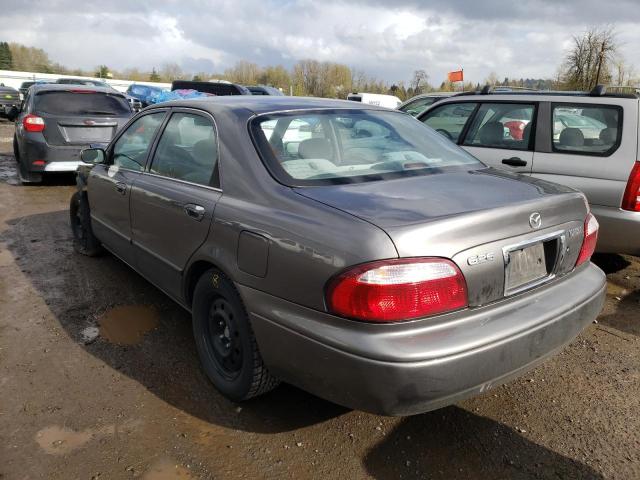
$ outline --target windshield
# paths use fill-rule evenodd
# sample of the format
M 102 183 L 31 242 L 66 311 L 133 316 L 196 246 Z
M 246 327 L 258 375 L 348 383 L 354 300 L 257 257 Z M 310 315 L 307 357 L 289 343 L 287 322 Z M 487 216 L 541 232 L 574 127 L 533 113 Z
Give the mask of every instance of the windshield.
M 283 183 L 292 186 L 356 183 L 420 175 L 429 175 L 453 169 L 474 169 L 484 167 L 482 163 L 425 125 L 402 113 L 368 110 L 324 110 L 311 112 L 273 114 L 256 117 L 251 124 L 252 134 L 259 152 L 272 174 Z
M 121 95 L 108 93 L 85 91 L 49 91 L 40 93 L 36 96 L 35 105 L 35 110 L 39 112 L 57 115 L 104 115 L 119 116 L 131 114 L 131 109 L 126 99 Z

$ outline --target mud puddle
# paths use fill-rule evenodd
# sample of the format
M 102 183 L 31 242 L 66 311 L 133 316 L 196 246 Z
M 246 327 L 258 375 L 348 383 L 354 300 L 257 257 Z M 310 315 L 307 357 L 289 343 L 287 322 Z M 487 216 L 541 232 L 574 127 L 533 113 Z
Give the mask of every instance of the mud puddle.
M 188 480 L 194 478 L 187 469 L 170 460 L 164 460 L 157 463 L 146 472 L 142 478 L 144 480 Z
M 15 162 L 13 158 L 5 155 L 0 155 L 0 182 L 4 182 L 11 185 L 19 185 L 20 183 Z
M 127 306 L 118 306 L 111 309 L 104 313 L 98 320 L 99 333 L 102 338 L 111 343 L 122 345 L 133 345 L 139 343 L 145 334 L 156 328 L 159 322 L 159 316 L 158 312 L 154 307 L 142 305 L 131 305 Z
M 78 432 L 68 428 L 56 426 L 51 426 L 39 431 L 35 438 L 37 442 L 46 453 L 56 455 L 63 455 L 71 452 L 83 446 L 94 437 L 94 433 L 90 431 L 82 431 Z

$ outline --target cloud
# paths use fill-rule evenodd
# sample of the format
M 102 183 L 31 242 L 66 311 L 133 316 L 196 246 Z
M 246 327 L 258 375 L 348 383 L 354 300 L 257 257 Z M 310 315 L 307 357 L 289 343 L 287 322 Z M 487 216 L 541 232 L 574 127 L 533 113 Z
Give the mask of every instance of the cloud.
M 26 1 L 17 9 L 6 0 L 0 0 L 3 17 L 0 39 L 44 48 L 53 60 L 71 67 L 90 68 L 103 63 L 119 70 L 133 66 L 148 70 L 167 62 L 180 64 L 184 70 L 220 72 L 242 59 L 263 65 L 278 64 L 290 66 L 300 59 L 310 58 L 339 62 L 389 81 L 409 80 L 414 70 L 425 69 L 436 84 L 444 78 L 447 71 L 463 67 L 467 79 L 480 82 L 492 71 L 511 78 L 554 76 L 572 36 L 592 24 L 606 22 L 616 25 L 627 62 L 638 64 L 639 55 L 633 46 L 640 41 L 640 34 L 634 22 L 640 21 L 640 11 L 633 0 L 617 0 L 615 8 L 595 0 L 567 0 L 561 3 L 549 0 L 522 2 L 455 0 L 402 0 L 392 3 L 380 0 L 358 0 L 349 2 L 301 0 L 247 0 L 243 1 L 159 0 L 148 2 L 86 0 L 80 4 L 71 0 Z

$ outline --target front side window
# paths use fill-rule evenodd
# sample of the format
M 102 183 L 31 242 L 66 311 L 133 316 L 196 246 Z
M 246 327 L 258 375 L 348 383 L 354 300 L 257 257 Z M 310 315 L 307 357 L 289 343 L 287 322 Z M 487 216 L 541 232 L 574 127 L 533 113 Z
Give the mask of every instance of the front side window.
M 144 168 L 148 152 L 156 132 L 165 116 L 165 112 L 161 111 L 143 116 L 134 121 L 118 139 L 115 143 L 113 148 L 112 163 L 117 166 L 131 170 L 142 171 Z
M 485 103 L 479 109 L 464 141 L 464 145 L 471 146 L 524 150 L 529 148 L 535 108 L 533 104 Z
M 464 103 L 456 103 L 446 104 L 439 107 L 436 107 L 419 120 L 435 130 L 442 135 L 452 141 L 457 142 L 467 122 L 478 104 L 465 101 Z
M 251 121 L 251 131 L 258 151 L 270 171 L 278 180 L 287 185 L 303 186 L 348 183 L 358 183 L 404 177 L 429 175 L 457 169 L 475 169 L 484 167 L 482 163 L 449 141 L 408 116 L 398 112 L 367 110 L 323 110 L 305 114 L 289 113 L 262 115 Z
M 174 113 L 168 123 L 160 139 L 150 168 L 150 172 L 167 177 L 191 182 L 202 185 L 211 185 L 212 179 L 217 161 L 217 143 L 214 126 L 211 120 L 203 116 L 187 113 Z
M 620 107 L 612 106 L 587 106 L 579 104 L 553 105 L 552 115 L 553 123 L 553 147 L 554 151 L 588 155 L 609 155 L 617 149 L 620 139 L 622 123 L 622 112 Z

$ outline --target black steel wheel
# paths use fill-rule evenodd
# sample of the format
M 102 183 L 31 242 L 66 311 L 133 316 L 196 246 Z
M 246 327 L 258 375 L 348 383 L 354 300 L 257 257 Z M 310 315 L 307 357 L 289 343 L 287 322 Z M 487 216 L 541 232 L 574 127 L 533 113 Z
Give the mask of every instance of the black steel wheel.
M 228 278 L 216 269 L 211 269 L 201 276 L 195 288 L 192 306 L 193 332 L 198 353 L 205 372 L 216 388 L 229 399 L 236 401 L 245 400 L 264 393 L 276 387 L 279 381 L 270 374 L 262 359 L 246 310 L 234 285 Z

